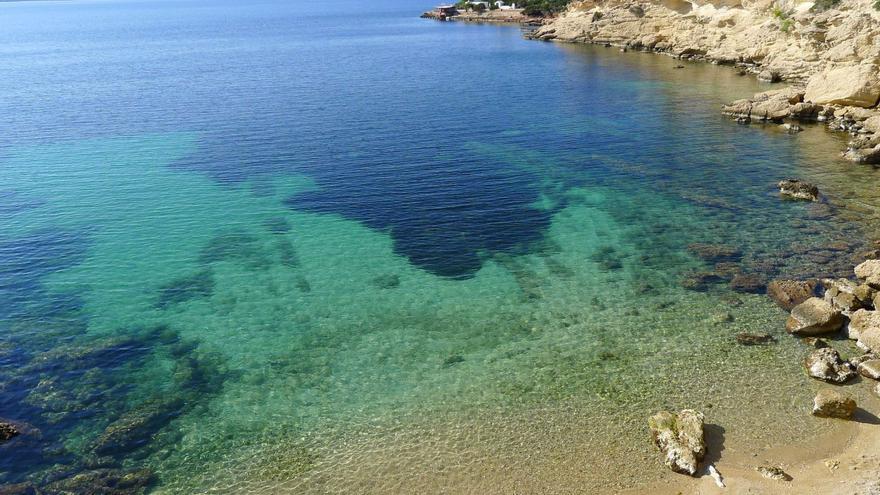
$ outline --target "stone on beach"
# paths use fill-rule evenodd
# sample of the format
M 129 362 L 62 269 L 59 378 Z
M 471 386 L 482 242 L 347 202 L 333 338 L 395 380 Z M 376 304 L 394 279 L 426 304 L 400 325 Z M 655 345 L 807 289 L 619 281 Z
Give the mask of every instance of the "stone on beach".
M 815 296 L 815 292 L 817 285 L 816 281 L 780 280 L 772 280 L 767 287 L 767 295 L 779 306 L 788 311 L 810 298 Z
M 842 359 L 837 351 L 830 347 L 816 350 L 804 360 L 804 365 L 808 373 L 811 377 L 833 383 L 843 383 L 857 376 L 857 372 L 852 364 Z
M 819 391 L 814 399 L 812 412 L 813 416 L 846 419 L 851 418 L 855 411 L 856 407 L 856 403 L 854 399 L 842 393 L 832 389 L 824 388 Z
M 704 426 L 704 415 L 697 411 L 685 409 L 678 414 L 664 411 L 659 412 L 651 417 L 648 422 L 654 442 L 664 456 L 664 464 L 675 472 L 694 476 L 697 471 L 699 463 L 705 455 Z
M 786 179 L 779 182 L 777 186 L 778 186 L 781 195 L 796 199 L 813 201 L 817 201 L 819 193 L 818 189 L 815 185 L 796 179 Z
M 794 307 L 786 323 L 786 328 L 789 333 L 804 336 L 813 336 L 836 331 L 842 327 L 844 320 L 841 311 L 833 308 L 831 304 L 823 299 L 817 297 L 813 297 Z
M 756 471 L 761 474 L 765 478 L 780 481 L 791 481 L 793 478 L 780 468 L 773 466 L 761 466 L 756 468 Z

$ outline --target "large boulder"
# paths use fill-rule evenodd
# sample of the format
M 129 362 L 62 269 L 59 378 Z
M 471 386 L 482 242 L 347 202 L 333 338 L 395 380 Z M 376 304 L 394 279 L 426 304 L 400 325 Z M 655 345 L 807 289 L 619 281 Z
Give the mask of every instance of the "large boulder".
M 837 331 L 842 327 L 844 320 L 841 311 L 834 308 L 829 302 L 817 297 L 812 297 L 793 308 L 786 324 L 786 328 L 789 333 L 802 336 L 814 336 Z
M 821 389 L 814 398 L 812 414 L 819 417 L 831 417 L 835 418 L 848 419 L 852 417 L 856 408 L 856 402 L 850 397 L 840 392 L 830 389 Z
M 880 260 L 872 259 L 873 260 L 868 260 L 856 266 L 854 271 L 857 277 L 863 280 L 870 285 L 877 287 L 880 286 Z
M 767 294 L 777 305 L 786 310 L 789 311 L 799 304 L 814 296 L 817 285 L 816 281 L 780 280 L 772 280 L 767 287 Z
M 705 455 L 704 426 L 704 414 L 693 410 L 684 410 L 677 414 L 664 411 L 656 413 L 648 421 L 654 442 L 663 454 L 665 465 L 676 472 L 693 476 L 697 473 L 699 463 Z
M 849 362 L 842 360 L 838 352 L 831 347 L 816 350 L 803 362 L 808 374 L 812 377 L 832 383 L 843 383 L 857 376 L 856 368 Z
M 866 108 L 875 106 L 880 98 L 880 81 L 877 66 L 873 65 L 858 65 L 829 69 L 810 78 L 806 88 L 804 99 L 817 104 L 824 104 L 847 105 Z

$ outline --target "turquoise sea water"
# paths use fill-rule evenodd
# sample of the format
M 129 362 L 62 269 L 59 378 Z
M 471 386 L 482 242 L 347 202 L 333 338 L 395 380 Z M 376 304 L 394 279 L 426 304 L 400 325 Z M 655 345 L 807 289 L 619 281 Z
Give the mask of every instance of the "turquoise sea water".
M 738 331 L 781 333 L 785 314 L 761 295 L 763 282 L 775 276 L 846 275 L 854 253 L 868 245 L 877 198 L 853 185 L 873 179 L 874 171 L 839 161 L 840 139 L 816 127 L 797 135 L 738 125 L 718 115 L 721 102 L 769 88 L 724 68 L 693 64 L 676 71 L 670 58 L 591 47 L 563 46 L 525 41 L 517 27 L 441 24 L 416 18 L 429 5 L 395 2 L 250 3 L 193 1 L 27 2 L 0 5 L 0 288 L 0 417 L 29 424 L 32 432 L 0 447 L 0 483 L 33 482 L 51 493 L 79 472 L 140 473 L 147 491 L 159 493 L 495 493 L 621 489 L 669 476 L 652 458 L 643 419 L 656 409 L 694 407 L 705 411 L 728 450 L 759 449 L 826 427 L 803 414 L 813 388 L 798 369 L 805 347 L 786 337 L 769 347 L 739 348 L 732 339 Z M 821 205 L 780 201 L 772 184 L 788 175 L 818 181 L 827 197 Z M 736 252 L 708 259 L 695 244 L 724 244 Z M 752 284 L 729 286 L 735 273 Z

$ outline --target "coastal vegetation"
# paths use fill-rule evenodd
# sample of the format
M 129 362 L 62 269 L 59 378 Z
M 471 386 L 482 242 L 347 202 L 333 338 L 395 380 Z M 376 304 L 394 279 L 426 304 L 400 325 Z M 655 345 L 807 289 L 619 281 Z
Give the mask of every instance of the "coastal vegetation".
M 524 1 L 516 3 L 524 9 L 523 14 L 530 16 L 547 16 L 559 13 L 565 10 L 569 3 L 569 0 L 524 0 Z

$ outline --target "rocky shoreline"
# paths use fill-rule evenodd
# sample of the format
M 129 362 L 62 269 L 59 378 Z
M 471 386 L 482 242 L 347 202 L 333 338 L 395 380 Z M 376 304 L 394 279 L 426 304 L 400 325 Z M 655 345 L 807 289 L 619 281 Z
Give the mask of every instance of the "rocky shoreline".
M 764 92 L 724 105 L 721 112 L 744 126 L 753 122 L 781 126 L 787 133 L 801 132 L 801 123 L 823 123 L 831 130 L 852 135 L 842 157 L 857 163 L 880 164 L 880 69 L 880 46 L 873 43 L 875 33 L 880 33 L 880 13 L 868 2 L 848 0 L 832 2 L 817 9 L 817 3 L 735 2 L 690 3 L 667 0 L 657 2 L 603 1 L 587 0 L 573 3 L 566 14 L 525 36 L 537 40 L 597 44 L 665 54 L 680 59 L 735 66 L 744 74 L 752 73 L 765 83 L 788 81 L 794 85 Z M 785 330 L 814 349 L 804 361 L 803 368 L 808 377 L 829 384 L 819 389 L 809 410 L 815 417 L 854 421 L 857 416 L 876 418 L 874 412 L 861 409 L 852 395 L 837 388 L 843 384 L 860 381 L 880 398 L 880 261 L 869 255 L 847 278 L 813 279 L 776 279 L 767 286 L 767 295 L 789 314 Z M 685 410 L 678 413 L 660 411 L 648 420 L 649 428 L 666 466 L 678 473 L 711 478 L 715 490 L 726 486 L 714 464 L 698 467 L 712 446 L 706 446 L 702 429 L 705 416 L 699 411 Z M 820 201 L 817 187 L 792 179 L 779 183 L 780 195 L 795 200 Z M 795 479 L 778 466 L 753 466 L 759 477 L 785 483 Z M 770 345 L 776 341 L 770 334 L 737 334 L 739 345 Z M 740 475 L 740 488 L 758 483 L 748 475 Z M 817 477 L 805 486 L 816 489 L 821 482 Z M 867 458 L 863 446 L 852 457 Z M 880 473 L 875 465 L 867 480 Z M 877 439 L 877 432 L 870 431 L 871 444 Z

